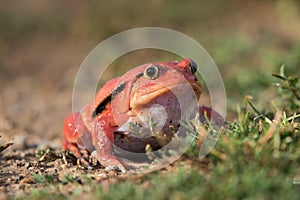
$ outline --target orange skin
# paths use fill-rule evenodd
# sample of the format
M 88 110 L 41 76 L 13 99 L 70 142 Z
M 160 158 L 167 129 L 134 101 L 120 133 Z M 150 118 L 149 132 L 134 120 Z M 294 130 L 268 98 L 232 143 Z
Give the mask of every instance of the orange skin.
M 193 89 L 197 100 L 200 98 L 201 90 L 201 86 L 194 74 L 197 69 L 194 62 L 190 59 L 184 59 L 179 62 L 170 62 L 150 63 L 141 65 L 129 71 L 122 76 L 108 81 L 98 92 L 93 102 L 88 104 L 79 112 L 74 112 L 66 117 L 64 124 L 63 132 L 64 136 L 62 149 L 72 152 L 77 158 L 82 159 L 81 150 L 96 151 L 98 161 L 108 169 L 117 169 L 126 172 L 124 165 L 127 165 L 114 155 L 112 147 L 113 143 L 118 142 L 113 138 L 116 132 L 128 131 L 126 128 L 130 122 L 139 122 L 138 115 L 145 116 L 151 106 L 155 104 L 159 104 L 166 108 L 167 112 L 171 114 L 168 117 L 169 122 L 164 126 L 163 130 L 167 133 L 171 122 L 172 126 L 178 118 L 179 109 L 177 104 L 173 102 L 175 97 L 170 92 L 169 88 L 179 87 L 179 85 L 189 83 Z M 198 106 L 198 113 L 203 117 L 205 112 L 209 118 L 216 113 L 206 106 Z M 138 147 L 139 140 L 132 139 L 130 142 L 139 149 L 145 146 Z M 168 136 L 173 135 L 169 132 Z M 216 116 L 221 119 L 219 115 Z

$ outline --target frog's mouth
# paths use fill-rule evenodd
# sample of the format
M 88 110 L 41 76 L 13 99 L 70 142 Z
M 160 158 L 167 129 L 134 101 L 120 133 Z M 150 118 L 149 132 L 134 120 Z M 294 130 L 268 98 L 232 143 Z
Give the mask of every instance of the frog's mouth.
M 165 94 L 166 93 L 170 92 L 174 93 L 177 98 L 186 98 L 187 95 L 193 96 L 198 100 L 200 97 L 201 91 L 201 87 L 198 82 L 186 83 L 179 83 L 167 86 L 162 86 L 155 89 L 150 92 L 146 90 L 135 92 L 132 96 L 130 104 L 131 104 L 131 107 L 137 107 L 145 105 L 149 103 L 158 97 Z

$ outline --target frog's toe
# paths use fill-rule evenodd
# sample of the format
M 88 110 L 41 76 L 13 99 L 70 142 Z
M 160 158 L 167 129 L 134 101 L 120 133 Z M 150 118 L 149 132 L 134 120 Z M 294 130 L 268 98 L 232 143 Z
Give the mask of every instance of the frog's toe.
M 77 159 L 77 164 L 78 166 L 82 166 L 88 169 L 93 169 L 93 168 L 90 164 L 85 158 L 82 157 Z
M 126 171 L 125 167 L 119 162 L 117 163 L 111 163 L 108 165 L 106 165 L 105 170 L 106 171 L 112 171 L 110 170 L 117 171 L 123 173 L 127 172 Z

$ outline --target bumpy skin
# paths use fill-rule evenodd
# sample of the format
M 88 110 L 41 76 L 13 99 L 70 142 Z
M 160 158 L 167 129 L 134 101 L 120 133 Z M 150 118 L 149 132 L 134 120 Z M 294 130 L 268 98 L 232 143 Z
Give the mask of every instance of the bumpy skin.
M 139 133 L 149 133 L 149 126 L 144 122 L 148 122 L 153 119 L 157 121 L 159 130 L 168 138 L 172 137 L 174 132 L 170 131 L 170 126 L 177 128 L 179 127 L 181 108 L 176 96 L 185 96 L 189 96 L 188 92 L 192 87 L 192 92 L 197 101 L 200 97 L 201 91 L 201 86 L 194 74 L 197 69 L 195 63 L 190 59 L 185 59 L 179 62 L 170 62 L 150 63 L 139 66 L 129 71 L 122 76 L 108 81 L 98 92 L 93 102 L 89 103 L 79 112 L 74 112 L 65 118 L 63 132 L 64 136 L 63 143 L 63 149 L 71 152 L 78 158 L 82 157 L 80 150 L 87 150 L 90 152 L 96 151 L 97 160 L 104 166 L 109 169 L 118 169 L 124 172 L 126 163 L 122 163 L 114 154 L 112 148 L 112 144 L 117 144 L 130 151 L 141 152 L 145 149 L 146 144 L 151 144 L 152 149 L 157 149 L 164 145 L 153 136 L 144 138 L 134 137 L 121 137 L 115 136 L 119 133 L 126 132 L 127 134 L 131 132 L 132 124 L 137 124 L 139 128 Z M 201 115 L 200 120 L 204 120 L 205 113 L 208 118 L 214 118 L 217 124 L 223 124 L 224 122 L 221 116 L 207 107 L 203 106 L 198 106 L 197 111 Z M 162 116 L 160 111 L 163 108 L 166 115 Z M 176 95 L 172 93 L 177 89 Z M 159 124 L 160 120 L 165 123 Z

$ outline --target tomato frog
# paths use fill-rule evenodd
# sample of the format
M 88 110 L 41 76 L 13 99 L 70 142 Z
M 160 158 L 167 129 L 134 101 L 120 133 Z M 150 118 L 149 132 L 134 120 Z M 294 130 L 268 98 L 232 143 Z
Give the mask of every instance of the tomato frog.
M 114 150 L 114 146 L 133 152 L 141 153 L 145 151 L 145 146 L 150 145 L 153 150 L 159 149 L 167 143 L 169 138 L 173 137 L 180 125 L 181 114 L 188 108 L 183 108 L 183 104 L 192 107 L 194 111 L 199 112 L 200 120 L 204 120 L 204 112 L 209 119 L 214 113 L 219 123 L 223 123 L 222 117 L 210 108 L 205 106 L 192 105 L 191 100 L 198 102 L 201 92 L 201 86 L 195 74 L 197 70 L 197 66 L 195 62 L 188 58 L 180 61 L 162 62 L 155 62 L 141 65 L 134 68 L 129 71 L 122 76 L 108 81 L 98 92 L 95 96 L 94 100 L 85 106 L 79 112 L 74 112 L 67 116 L 64 123 L 63 134 L 64 135 L 62 148 L 72 153 L 79 159 L 83 158 L 81 150 L 86 150 L 93 153 L 100 164 L 108 169 L 115 169 L 126 172 L 126 163 L 116 156 Z

